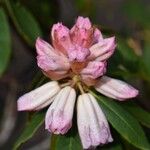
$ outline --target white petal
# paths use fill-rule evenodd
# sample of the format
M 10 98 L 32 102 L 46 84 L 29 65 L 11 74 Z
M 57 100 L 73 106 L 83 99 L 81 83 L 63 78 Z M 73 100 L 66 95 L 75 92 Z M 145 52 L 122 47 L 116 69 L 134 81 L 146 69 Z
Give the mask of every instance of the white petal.
M 57 94 L 51 98 L 41 105 L 34 110 L 39 110 L 44 108 L 50 105 L 54 100 Z
M 78 98 L 77 103 L 77 121 L 79 133 L 83 147 L 84 149 L 88 149 L 91 145 L 91 140 L 89 134 L 90 126 L 90 122 L 86 107 L 85 106 L 83 101 L 83 97 L 81 94 Z
M 97 113 L 96 115 L 95 110 L 91 102 L 90 98 L 88 94 L 84 95 L 82 96 L 84 96 L 83 101 L 84 99 L 84 104 L 87 110 L 88 110 L 87 114 L 88 112 L 90 123 L 90 129 L 89 136 L 90 134 L 91 144 L 92 146 L 96 146 L 100 144 L 99 143 L 100 137 L 99 139 L 100 131 L 100 127 L 98 122 Z
M 59 92 L 60 88 L 57 82 L 56 81 L 53 81 L 49 82 L 28 93 L 27 93 L 19 98 L 17 102 L 18 106 L 18 110 L 20 111 L 29 110 L 35 110 L 41 106 L 46 103 L 50 103 L 51 99 L 52 98 Z M 45 106 L 47 106 L 46 104 Z
M 105 76 L 103 76 L 96 85 L 95 88 L 97 91 L 111 98 L 113 98 L 119 100 L 123 100 L 135 97 L 138 95 L 138 90 L 137 90 L 128 84 L 122 81 L 115 79 Z
M 106 143 L 108 142 L 112 142 L 113 141 L 110 131 L 108 122 L 100 106 L 100 104 L 99 106 L 95 98 L 90 94 L 88 94 L 90 98 L 94 108 L 96 112 L 99 124 L 101 127 L 106 127 L 107 129 L 108 139 L 105 140 L 107 140 Z M 103 143 L 103 141 L 101 141 L 99 142 Z
M 96 99 L 90 94 L 83 94 L 79 96 L 77 104 L 77 119 L 79 134 L 84 148 L 87 149 L 91 147 L 95 147 L 101 144 L 104 144 L 112 141 L 112 138 L 110 132 L 108 123 L 101 109 L 96 101 Z
M 64 88 L 58 93 L 58 94 L 54 100 L 54 101 L 50 107 L 49 108 L 46 114 L 45 123 L 45 128 L 52 132 L 56 134 L 65 134 L 70 128 L 72 124 L 72 120 L 74 107 L 75 102 L 76 94 L 74 89 L 68 86 Z

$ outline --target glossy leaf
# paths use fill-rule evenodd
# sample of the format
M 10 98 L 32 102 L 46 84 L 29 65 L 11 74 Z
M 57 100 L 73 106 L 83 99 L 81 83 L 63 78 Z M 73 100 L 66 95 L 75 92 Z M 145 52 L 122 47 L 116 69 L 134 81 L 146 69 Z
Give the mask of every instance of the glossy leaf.
M 125 109 L 129 111 L 141 124 L 149 128 L 150 128 L 150 113 L 146 111 L 142 108 L 136 104 L 132 102 L 128 102 L 124 104 L 121 105 L 125 108 Z
M 31 121 L 27 124 L 25 128 L 18 139 L 13 148 L 13 150 L 17 150 L 21 145 L 22 144 L 24 143 L 31 138 L 32 138 L 32 137 L 38 129 L 42 124 L 44 121 L 44 119 L 45 113 L 41 112 L 37 112 L 39 113 L 36 113 L 32 116 Z
M 64 150 L 83 150 L 82 147 L 82 145 L 81 145 L 79 137 L 76 130 L 73 129 L 75 128 L 71 128 L 69 132 L 70 133 L 68 133 L 65 135 L 52 135 L 52 137 L 51 150 L 61 150 L 59 149 Z
M 7 18 L 3 9 L 1 7 L 0 10 L 0 77 L 6 69 L 9 61 L 11 50 L 11 43 L 10 32 Z
M 11 1 L 7 0 L 5 0 L 5 3 L 8 10 L 10 16 L 13 22 L 16 27 L 16 28 L 20 34 L 24 39 L 27 43 L 33 46 L 37 37 L 40 36 L 41 36 L 42 32 L 40 28 L 38 23 L 30 12 L 30 11 L 25 8 L 24 6 L 16 4 Z
M 136 147 L 142 150 L 149 150 L 150 148 L 149 142 L 148 141 L 142 129 L 137 120 L 124 109 L 114 101 L 105 97 L 96 95 L 97 94 L 93 94 L 97 99 L 105 114 L 107 118 L 110 123 L 120 135 L 130 143 Z

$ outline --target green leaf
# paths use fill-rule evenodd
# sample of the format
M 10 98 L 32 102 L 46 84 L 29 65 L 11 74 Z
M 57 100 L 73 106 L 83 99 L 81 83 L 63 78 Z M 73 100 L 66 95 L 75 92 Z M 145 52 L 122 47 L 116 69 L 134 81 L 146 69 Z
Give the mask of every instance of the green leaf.
M 143 50 L 143 54 L 141 60 L 140 68 L 142 73 L 147 80 L 150 81 L 150 76 L 149 78 L 150 74 L 150 60 L 149 62 L 150 54 L 150 45 L 149 41 L 145 41 Z
M 149 142 L 148 141 L 140 125 L 136 119 L 131 115 L 130 114 L 130 113 L 125 110 L 118 104 L 114 101 L 102 96 L 97 95 L 92 92 L 91 93 L 100 101 L 98 101 L 104 112 L 111 125 L 115 128 L 120 135 L 130 143 L 136 147 L 141 149 L 142 150 L 149 150 L 150 148 Z
M 124 60 L 121 54 L 117 51 L 116 51 L 113 56 L 109 59 L 108 67 L 109 69 L 107 70 L 107 74 L 111 76 L 125 77 L 124 76 L 127 78 L 131 77 L 135 74 L 131 73 L 128 69 L 127 71 L 128 68 L 125 68 L 122 63 L 122 60 Z
M 99 148 L 102 150 L 123 150 L 122 146 L 118 143 L 113 145 L 112 144 L 109 146 L 103 147 L 103 146 Z
M 139 57 L 134 53 L 133 49 L 128 46 L 126 42 L 126 39 L 117 38 L 119 39 L 117 39 L 118 45 L 118 52 L 121 54 L 122 58 L 121 60 L 120 58 L 120 63 L 124 65 L 126 68 L 130 70 L 130 71 L 135 73 L 135 71 L 137 71 L 139 63 Z
M 150 12 L 149 5 L 145 5 L 147 4 L 145 3 L 141 0 L 126 0 L 126 3 L 122 6 L 125 8 L 123 8 L 126 13 L 131 20 L 132 21 L 133 21 L 139 24 L 143 27 L 149 28 L 150 22 L 150 15 L 147 14 L 150 14 Z
M 17 150 L 21 145 L 22 144 L 24 143 L 31 138 L 32 138 L 32 137 L 36 132 L 40 126 L 41 126 L 44 121 L 44 119 L 45 113 L 41 112 L 37 112 L 39 113 L 35 113 L 32 117 L 30 122 L 28 123 L 27 124 L 25 128 L 15 144 L 13 148 L 13 150 Z
M 123 104 L 122 104 L 124 108 L 130 112 L 141 124 L 149 128 L 150 128 L 150 113 L 146 111 L 142 108 L 136 104 L 132 102 L 127 102 Z
M 113 142 L 100 146 L 99 145 L 100 150 L 123 150 L 123 147 L 121 139 L 122 139 L 120 135 L 113 129 L 112 128 L 111 133 L 113 137 Z
M 89 1 L 85 0 L 76 0 L 75 3 L 76 7 L 77 7 L 79 12 L 83 14 L 88 15 L 90 17 L 92 17 L 92 15 L 94 19 L 94 15 L 95 10 L 94 12 L 95 8 L 95 5 L 92 0 L 87 0 Z
M 64 150 L 83 150 L 82 145 L 81 145 L 79 137 L 77 133 L 77 130 L 74 130 L 74 128 L 71 128 L 69 132 L 65 135 L 52 135 L 51 150 L 61 150 L 59 149 Z
M 42 35 L 42 31 L 41 30 L 38 23 L 33 16 L 24 6 L 17 4 L 13 3 L 13 1 L 5 0 L 5 3 L 8 10 L 10 16 L 13 22 L 16 27 L 16 28 L 20 34 L 29 45 L 33 46 L 37 37 Z
M 137 61 L 137 56 L 131 48 L 127 45 L 126 40 L 127 39 L 123 39 L 119 38 L 117 39 L 118 45 L 118 49 L 119 51 L 126 60 L 131 61 Z
M 6 69 L 8 64 L 11 52 L 11 43 L 10 32 L 8 23 L 7 18 L 3 9 L 1 7 L 0 10 L 0 77 Z
M 122 140 L 122 144 L 124 148 L 124 150 L 138 150 L 140 149 L 136 148 L 131 144 L 126 141 L 127 140 L 121 139 Z

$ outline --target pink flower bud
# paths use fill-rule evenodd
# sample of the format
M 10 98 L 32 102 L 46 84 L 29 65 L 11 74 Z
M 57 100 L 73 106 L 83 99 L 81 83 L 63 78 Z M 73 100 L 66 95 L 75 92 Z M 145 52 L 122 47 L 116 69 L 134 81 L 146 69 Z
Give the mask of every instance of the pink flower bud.
M 77 121 L 79 133 L 84 150 L 85 149 L 87 149 L 98 146 L 98 145 L 105 144 L 109 142 L 112 142 L 113 140 L 111 136 L 109 126 L 104 114 L 101 109 L 96 100 L 92 95 L 88 93 L 89 94 L 83 94 L 78 97 L 77 106 Z
M 58 92 L 59 92 L 60 88 L 57 82 L 56 81 L 53 81 L 49 82 L 28 93 L 27 93 L 19 98 L 17 102 L 18 111 L 34 110 L 38 110 L 43 108 L 49 105 L 53 100 L 53 99 Z
M 99 61 L 104 61 L 108 59 L 114 52 L 116 46 L 115 41 L 115 37 L 110 37 L 112 38 L 108 38 L 99 40 L 99 42 L 95 44 L 90 47 L 90 51 L 91 53 L 88 59 L 95 59 Z
M 137 90 L 128 84 L 122 81 L 115 79 L 105 76 L 103 76 L 95 86 L 95 88 L 96 90 L 104 95 L 109 97 L 115 99 L 122 101 L 126 99 L 133 98 L 137 96 L 138 94 L 138 90 Z
M 101 40 L 103 40 L 103 38 L 102 34 L 100 30 L 96 28 L 94 32 L 93 44 L 95 44 L 99 42 Z
M 58 23 L 53 25 L 51 34 L 52 36 L 52 40 L 54 48 L 60 51 L 66 55 L 71 51 L 69 50 L 74 50 L 74 46 L 71 41 L 70 36 L 69 29 L 65 26 L 61 24 L 63 23 Z
M 78 17 L 76 23 L 72 28 L 70 32 L 71 32 L 71 38 L 73 42 L 73 44 L 75 44 L 85 48 L 90 48 L 88 47 L 92 44 L 93 38 L 93 29 L 91 25 L 91 23 L 89 19 L 89 18 Z
M 91 55 L 90 54 L 90 53 L 89 49 L 81 47 L 77 45 L 76 45 L 74 50 L 70 50 L 70 52 L 68 52 L 68 56 L 70 61 L 74 61 L 81 62 L 86 61 L 87 56 Z
M 76 25 L 79 29 L 84 29 L 89 30 L 92 26 L 91 27 L 91 23 L 89 19 L 89 18 L 86 17 L 86 18 L 80 16 L 77 18 Z
M 90 78 L 95 79 L 103 75 L 106 71 L 106 63 L 105 62 L 91 61 L 90 61 L 86 67 L 81 71 L 81 75 L 84 79 L 84 77 L 89 77 Z
M 37 61 L 38 65 L 43 71 L 47 72 L 52 71 L 56 71 L 56 72 L 60 71 L 65 73 L 63 75 L 68 72 L 69 68 L 70 68 L 70 64 L 69 64 L 68 60 L 65 55 L 62 54 L 62 53 L 55 50 L 46 42 L 39 38 L 38 38 L 36 42 L 36 47 L 38 56 L 37 57 Z
M 55 98 L 53 103 L 52 104 L 49 108 L 46 114 L 45 123 L 45 128 L 47 129 L 51 132 L 57 134 L 64 134 L 70 129 L 72 125 L 72 121 L 74 106 L 75 102 L 76 94 L 74 89 L 68 86 L 64 88 L 58 93 L 58 94 Z

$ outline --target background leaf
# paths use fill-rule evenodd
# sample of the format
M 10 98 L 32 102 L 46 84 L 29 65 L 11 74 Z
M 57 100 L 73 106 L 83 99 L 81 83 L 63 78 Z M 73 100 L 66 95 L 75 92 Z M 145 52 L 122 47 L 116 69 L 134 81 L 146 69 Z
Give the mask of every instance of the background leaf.
M 11 50 L 11 43 L 10 32 L 8 23 L 7 18 L 3 9 L 1 7 L 0 10 L 0 77 L 2 74 L 6 69 L 9 61 Z
M 112 145 L 109 147 L 103 147 L 103 146 L 99 148 L 102 150 L 123 150 L 122 146 L 118 143 L 113 145 Z
M 104 112 L 111 125 L 121 134 L 121 136 L 134 146 L 143 150 L 149 150 L 150 148 L 149 142 L 148 141 L 141 127 L 136 119 L 115 102 L 113 100 L 109 100 L 109 99 L 102 96 L 101 96 L 94 94 L 94 95 L 98 100 L 98 101 Z
M 97 150 L 101 149 L 99 150 L 124 150 L 124 145 L 122 143 L 122 139 L 120 135 L 112 128 L 111 129 L 111 133 L 113 137 L 113 142 L 109 143 L 99 146 L 99 149 Z
M 141 0 L 127 0 L 125 5 L 123 5 L 123 8 L 125 12 L 131 20 L 129 21 L 134 21 L 142 26 L 142 27 L 149 28 L 150 22 L 150 15 L 147 14 L 150 14 L 150 12 L 149 5 L 144 5 L 143 1 Z
M 75 128 L 73 126 L 68 133 L 64 135 L 52 135 L 52 137 L 51 150 L 61 150 L 59 149 L 64 150 L 83 150 L 78 134 L 77 130 L 73 129 Z
M 140 121 L 141 124 L 149 128 L 150 128 L 150 113 L 146 111 L 142 108 L 140 107 L 136 104 L 132 102 L 127 102 L 121 105 L 127 110 L 139 121 Z
M 118 44 L 118 51 L 121 55 L 122 57 L 123 58 L 118 60 L 122 60 L 119 62 L 124 65 L 127 69 L 130 69 L 128 70 L 135 73 L 136 71 L 137 73 L 138 68 L 139 70 L 138 64 L 139 66 L 139 57 L 134 53 L 133 49 L 128 46 L 126 42 L 126 39 L 121 39 L 120 36 L 117 40 Z
M 37 37 L 42 35 L 42 32 L 40 28 L 38 23 L 30 12 L 30 11 L 25 8 L 24 6 L 17 4 L 13 3 L 12 1 L 6 0 L 5 1 L 5 3 L 8 10 L 10 16 L 13 22 L 16 27 L 16 28 L 20 34 L 24 39 L 27 43 L 33 46 Z
M 141 71 L 145 78 L 149 81 L 150 81 L 150 77 L 149 79 L 150 73 L 150 40 L 146 41 L 144 43 L 143 53 L 140 66 Z M 150 31 L 148 33 L 150 38 Z
M 41 112 L 37 112 L 39 113 L 35 113 L 32 117 L 30 122 L 28 123 L 27 124 L 22 133 L 16 142 L 13 148 L 13 150 L 17 150 L 21 145 L 22 144 L 24 143 L 31 138 L 32 138 L 32 137 L 38 129 L 42 124 L 44 121 L 45 113 Z

